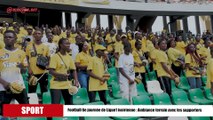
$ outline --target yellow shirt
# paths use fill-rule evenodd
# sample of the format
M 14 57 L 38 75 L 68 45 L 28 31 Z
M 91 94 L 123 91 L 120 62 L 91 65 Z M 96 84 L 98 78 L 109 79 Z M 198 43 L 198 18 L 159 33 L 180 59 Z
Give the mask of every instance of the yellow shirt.
M 62 38 L 66 38 L 67 37 L 66 32 L 62 32 L 59 37 Z
M 70 38 L 66 38 L 69 40 L 70 44 L 75 44 L 76 43 L 75 39 L 71 38 L 73 37 L 68 37 Z
M 172 48 L 170 47 L 167 52 L 168 54 L 168 56 L 170 64 L 172 64 L 172 63 L 176 66 L 180 66 L 180 63 L 175 61 L 180 57 L 184 55 L 178 50 L 174 48 Z
M 69 54 L 63 55 L 59 54 L 61 53 L 56 53 L 58 54 L 54 54 L 51 58 L 50 61 L 49 68 L 56 69 L 54 70 L 58 73 L 65 74 L 67 74 L 67 71 L 71 70 L 75 70 L 76 68 L 74 64 L 74 62 L 70 56 Z M 50 82 L 50 88 L 53 89 L 68 89 L 69 87 L 70 82 L 66 81 L 68 80 L 60 81 L 55 81 L 55 77 L 53 76 Z M 61 55 L 61 59 L 60 57 Z M 62 60 L 63 58 L 63 62 Z
M 143 53 L 142 50 L 138 51 L 134 50 L 132 53 L 132 54 L 134 58 L 134 62 L 141 64 L 142 62 L 140 58 L 141 55 L 142 57 Z M 145 67 L 144 66 L 138 67 L 135 66 L 134 69 L 136 73 L 145 73 Z M 140 53 L 140 56 L 139 55 Z
M 132 50 L 133 50 L 137 49 L 135 48 L 135 44 L 136 40 L 134 39 L 129 41 L 131 45 Z
M 156 66 L 158 78 L 159 77 L 165 76 L 170 77 L 170 76 L 163 68 L 161 63 L 166 63 L 168 68 L 170 68 L 169 64 L 169 60 L 167 55 L 164 51 L 160 50 L 157 52 L 156 59 Z
M 90 58 L 91 58 L 88 54 L 84 52 L 81 52 L 77 54 L 75 62 L 78 63 L 80 63 L 80 65 L 87 66 L 88 66 Z
M 116 42 L 116 35 L 112 36 L 111 37 L 109 33 L 106 37 L 107 38 L 105 38 L 108 43 L 108 44 L 112 42 Z M 107 50 L 108 52 L 112 52 L 114 48 L 114 44 L 111 44 L 107 46 Z
M 142 50 L 143 52 L 147 52 L 148 51 L 147 46 L 147 41 L 149 41 L 145 38 L 143 38 L 142 41 Z
M 26 55 L 24 51 L 18 49 L 11 51 L 5 49 L 1 49 L 0 52 L 0 70 L 1 78 L 10 83 L 12 82 L 16 82 L 20 84 L 21 85 L 25 88 L 23 80 L 21 73 L 20 68 L 16 66 L 20 64 L 20 62 L 23 66 L 27 66 L 28 64 L 27 65 Z M 0 91 L 2 91 L 2 86 L 0 83 Z
M 58 45 L 58 43 L 60 39 L 61 38 L 57 35 L 54 35 L 53 38 L 53 42 Z
M 5 44 L 3 40 L 0 40 L 0 49 L 3 49 L 5 46 Z
M 207 88 L 211 88 L 211 82 L 213 82 L 213 58 L 212 58 L 208 61 L 207 68 Z
M 119 56 L 124 53 L 124 47 L 122 43 L 122 41 L 117 42 L 117 40 L 114 45 L 115 47 L 115 53 L 118 53 Z M 118 61 L 119 60 L 115 59 L 115 66 L 117 69 L 118 65 Z
M 155 60 L 155 63 L 157 59 L 157 55 L 159 51 L 159 50 L 155 48 L 155 49 L 150 52 L 150 58 L 154 60 Z M 156 64 L 153 63 L 153 69 L 156 70 L 157 70 L 157 68 Z
M 103 77 L 105 71 L 104 66 L 103 60 L 102 59 L 95 56 L 93 57 L 92 57 L 89 63 L 87 70 L 91 70 L 94 74 L 100 77 Z M 103 84 L 101 84 L 100 80 L 96 79 L 92 77 L 90 77 L 89 80 L 89 91 L 97 91 L 106 90 L 108 89 L 107 84 L 107 82 L 106 82 Z
M 20 33 L 21 34 L 17 34 L 17 40 L 15 44 L 15 47 L 18 47 L 20 50 L 22 46 L 22 43 L 24 35 Z
M 205 60 L 203 61 L 206 65 L 208 61 L 211 57 L 210 50 L 210 49 L 205 47 L 202 47 L 197 51 L 198 53 L 201 57 L 205 57 Z
M 186 43 L 185 45 L 184 41 L 180 41 L 182 42 L 176 42 L 176 49 L 180 51 L 185 55 L 186 53 L 185 47 L 186 49 Z
M 35 52 L 33 48 L 33 44 L 29 44 L 26 49 L 26 54 L 29 58 L 30 68 L 32 70 L 33 74 L 40 74 L 44 73 L 45 70 L 43 70 L 38 67 L 37 67 L 36 63 L 37 59 L 37 56 L 35 56 Z M 44 56 L 49 56 L 49 49 L 46 45 L 42 44 L 38 45 L 35 44 L 35 47 L 38 55 L 41 54 Z
M 28 32 L 23 28 L 25 27 L 20 27 L 20 34 L 22 34 L 26 36 L 27 34 L 28 36 Z
M 196 63 L 195 59 L 189 54 L 188 53 L 185 57 L 185 62 L 187 65 L 188 63 L 190 67 L 199 67 L 198 63 Z M 192 74 L 196 72 L 192 70 L 189 70 L 187 67 L 186 72 L 186 77 L 200 77 L 200 75 L 193 75 L 195 74 Z
M 155 48 L 153 44 L 149 39 L 147 42 L 147 50 L 146 48 L 147 52 L 150 52 L 154 50 Z
M 4 37 L 3 34 L 0 33 L 0 41 L 3 41 Z

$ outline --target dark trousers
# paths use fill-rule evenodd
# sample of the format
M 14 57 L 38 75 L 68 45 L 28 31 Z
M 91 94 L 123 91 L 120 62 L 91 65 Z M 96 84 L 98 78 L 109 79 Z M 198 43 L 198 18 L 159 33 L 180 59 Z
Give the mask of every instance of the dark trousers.
M 169 77 L 163 76 L 164 77 L 159 77 L 159 81 L 161 86 L 161 89 L 170 95 L 171 95 L 171 79 Z
M 41 78 L 40 77 L 42 78 L 37 82 L 40 83 L 41 93 L 42 94 L 45 92 L 49 91 L 48 90 L 47 85 L 48 87 L 48 74 L 44 74 L 42 77 L 42 74 L 33 75 L 37 78 Z M 34 85 L 36 86 L 30 86 L 29 84 L 29 93 L 35 93 L 37 88 L 37 85 L 39 84 Z
M 3 111 L 3 104 L 10 104 L 11 100 L 13 99 L 17 100 L 19 104 L 28 104 L 29 103 L 27 93 L 25 88 L 20 94 L 14 94 L 10 92 L 2 91 L 0 93 L 0 108 L 1 106 L 0 111 L 0 115 L 4 114 L 2 113 Z
M 147 91 L 147 84 L 145 78 L 145 73 L 135 73 L 135 77 L 139 75 L 140 74 L 142 78 L 142 82 L 144 86 L 146 91 Z
M 172 63 L 171 67 L 174 72 L 179 76 L 181 76 L 182 67 L 180 66 L 176 66 L 173 64 Z
M 104 104 L 107 104 L 106 95 L 106 91 L 104 90 L 100 91 L 93 91 L 89 92 L 90 96 L 89 95 L 90 99 L 90 102 L 95 102 L 96 94 L 96 92 L 98 92 L 100 99 Z
M 69 94 L 68 89 L 52 89 L 50 90 L 51 94 L 51 103 L 54 104 L 60 104 L 61 96 L 62 96 L 65 102 L 65 105 L 72 105 L 73 104 L 73 100 L 72 95 Z

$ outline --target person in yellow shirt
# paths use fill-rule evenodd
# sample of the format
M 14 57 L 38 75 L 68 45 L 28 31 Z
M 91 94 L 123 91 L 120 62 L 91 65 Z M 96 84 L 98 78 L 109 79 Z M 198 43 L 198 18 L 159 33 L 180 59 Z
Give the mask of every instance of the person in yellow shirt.
M 154 49 L 150 51 L 148 56 L 149 56 L 151 62 L 149 63 L 150 67 L 150 71 L 154 71 L 153 70 L 156 72 L 157 72 L 156 69 L 157 71 L 156 64 L 156 57 L 158 53 L 159 50 L 158 41 L 159 40 L 155 39 L 152 41 L 155 48 Z
M 182 69 L 183 69 L 185 64 L 184 55 L 179 50 L 175 49 L 176 45 L 176 44 L 175 40 L 171 40 L 167 43 L 169 44 L 167 45 L 169 49 L 167 51 L 168 56 L 171 66 L 172 70 L 178 75 L 180 76 L 181 74 Z
M 27 92 L 24 83 L 24 81 L 21 74 L 22 72 L 26 72 L 27 62 L 25 52 L 17 48 L 15 48 L 14 44 L 15 44 L 17 37 L 14 31 L 8 30 L 6 30 L 4 34 L 4 38 L 5 48 L 0 50 L 0 94 L 0 115 L 2 115 L 3 109 L 3 104 L 10 104 L 11 100 L 13 99 L 17 100 L 19 104 L 27 104 L 29 103 L 28 100 Z M 23 89 L 24 90 L 19 93 L 13 93 L 9 86 L 15 82 L 20 85 Z
M 196 47 L 194 43 L 192 43 L 188 45 L 186 49 L 187 55 L 186 53 L 185 60 L 186 72 L 186 76 L 188 80 L 189 84 L 191 88 L 192 89 L 197 88 L 201 88 L 202 83 L 200 77 L 201 77 L 200 66 L 202 63 L 202 62 L 199 55 L 198 55 L 196 51 Z
M 162 90 L 163 90 L 170 95 L 171 95 L 171 80 L 175 80 L 176 76 L 177 77 L 179 76 L 172 70 L 170 66 L 168 57 L 166 53 L 167 47 L 167 43 L 165 39 L 163 39 L 158 42 L 158 45 L 160 49 L 158 52 L 157 56 L 156 57 L 156 64 L 158 79 L 160 83 Z
M 72 95 L 70 95 L 68 89 L 70 88 L 71 82 L 71 78 L 69 77 L 70 75 L 73 79 L 74 77 L 74 84 L 75 86 L 79 86 L 78 81 L 76 70 L 76 68 L 74 62 L 68 53 L 68 52 L 70 49 L 70 44 L 67 38 L 61 38 L 58 44 L 59 48 L 58 52 L 51 57 L 49 67 L 50 74 L 53 76 L 50 82 L 50 86 L 51 98 L 52 104 L 59 104 L 62 95 L 66 105 L 70 105 L 73 104 L 72 97 Z
M 89 86 L 90 102 L 95 102 L 96 94 L 96 92 L 98 92 L 100 97 L 100 100 L 105 104 L 107 104 L 106 97 L 106 90 L 108 89 L 107 84 L 107 80 L 104 76 L 105 72 L 105 64 L 102 58 L 103 58 L 105 54 L 104 52 L 106 49 L 106 48 L 100 45 L 95 48 L 96 56 L 92 57 L 89 62 L 87 69 L 87 73 L 88 73 L 90 77 L 89 80 Z
M 78 79 L 80 84 L 82 88 L 84 88 L 88 89 L 88 85 L 89 75 L 87 73 L 87 69 L 89 62 L 91 56 L 87 53 L 88 49 L 88 43 L 86 42 L 84 42 L 83 46 L 81 47 L 83 48 L 78 48 L 83 51 L 79 51 L 81 52 L 77 54 L 75 62 L 76 67 L 78 71 Z
M 211 93 L 213 96 L 213 47 L 210 48 L 211 57 L 208 62 L 207 67 L 207 88 L 210 88 L 211 89 Z
M 124 52 L 123 45 L 121 40 L 121 36 L 120 35 L 116 35 L 116 41 L 114 45 L 115 47 L 114 55 L 115 57 L 115 66 L 117 69 L 117 73 L 118 71 L 118 60 L 120 55 Z M 123 35 L 122 37 L 124 37 Z
M 69 30 L 67 30 L 66 35 L 67 40 L 68 39 L 71 44 L 75 44 L 76 43 L 75 38 L 71 37 L 71 31 Z
M 182 41 L 182 36 L 177 36 L 176 39 L 176 47 L 175 48 L 180 51 L 185 55 L 186 54 L 186 50 L 185 50 L 187 45 L 183 42 L 185 41 Z
M 197 51 L 201 50 L 199 49 L 203 47 L 204 47 L 202 43 L 201 44 L 201 40 L 200 35 L 197 35 L 195 38 L 195 43 Z
M 48 83 L 47 79 L 48 75 L 46 74 L 45 70 L 40 68 L 36 65 L 38 56 L 41 55 L 49 58 L 49 48 L 41 42 L 42 34 L 42 30 L 35 30 L 34 34 L 33 32 L 34 39 L 33 43 L 27 46 L 26 51 L 27 58 L 29 65 L 28 71 L 30 76 L 34 75 L 36 78 L 40 78 L 40 80 L 38 82 L 40 83 L 41 93 L 42 94 L 44 93 L 42 92 L 47 92 L 48 89 L 47 88 Z M 38 84 L 34 85 L 36 86 L 29 85 L 29 93 L 33 93 L 36 92 L 37 86 Z
M 142 51 L 141 47 L 142 45 L 140 41 L 136 41 L 135 46 L 135 48 L 137 49 L 133 50 L 132 54 L 134 58 L 134 64 L 135 76 L 136 78 L 139 74 L 142 78 L 142 82 L 145 88 L 146 91 L 147 89 L 145 77 L 146 70 L 145 69 L 146 63 L 142 61 L 145 60 L 146 60 L 146 59 L 143 52 Z
M 105 39 L 107 41 L 105 41 L 107 45 L 107 50 L 111 55 L 113 52 L 114 48 L 114 44 L 116 40 L 116 35 L 114 34 L 116 34 L 115 30 L 111 30 L 110 32 L 111 33 L 107 35 Z
M 197 51 L 197 52 L 201 58 L 203 63 L 206 65 L 207 65 L 208 61 L 211 57 L 210 51 L 210 47 L 209 49 L 211 43 L 209 38 L 205 38 L 204 45 L 204 47 L 202 47 L 198 50 Z

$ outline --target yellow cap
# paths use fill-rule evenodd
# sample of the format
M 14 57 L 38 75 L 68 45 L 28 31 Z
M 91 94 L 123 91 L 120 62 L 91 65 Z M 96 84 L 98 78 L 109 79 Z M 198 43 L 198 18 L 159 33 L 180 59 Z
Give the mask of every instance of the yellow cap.
M 95 47 L 95 51 L 100 50 L 106 50 L 106 48 L 104 46 L 100 45 L 96 45 Z

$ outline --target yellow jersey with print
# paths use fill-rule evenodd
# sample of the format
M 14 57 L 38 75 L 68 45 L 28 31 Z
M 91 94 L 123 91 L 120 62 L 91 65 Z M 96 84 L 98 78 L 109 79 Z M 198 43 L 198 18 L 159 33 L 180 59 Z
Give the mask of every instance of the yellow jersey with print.
M 202 47 L 197 51 L 200 56 L 203 57 L 204 57 L 205 60 L 203 60 L 203 63 L 207 64 L 210 58 L 211 58 L 210 49 L 205 47 Z
M 22 77 L 20 67 L 19 69 L 18 65 L 21 64 L 26 67 L 27 66 L 28 66 L 26 58 L 26 56 L 25 52 L 19 49 L 18 49 L 11 51 L 8 50 L 4 48 L 0 50 L 0 74 L 2 79 L 10 83 L 12 82 L 16 82 L 20 84 L 21 85 L 25 88 L 24 82 Z M 5 90 L 1 83 L 0 86 L 0 91 L 5 91 Z
M 105 72 L 104 62 L 103 62 L 102 58 L 97 58 L 99 57 L 95 56 L 93 57 L 92 57 L 87 68 L 87 70 L 91 70 L 91 72 L 95 74 L 97 76 L 102 78 Z M 89 91 L 97 91 L 106 90 L 108 89 L 107 84 L 107 82 L 106 82 L 103 84 L 101 84 L 100 80 L 96 79 L 92 77 L 90 77 L 89 80 Z
M 37 67 L 36 63 L 37 61 L 37 57 L 38 55 L 42 55 L 48 57 L 50 56 L 49 50 L 48 46 L 44 45 L 43 43 L 38 45 L 34 44 L 33 42 L 32 44 L 29 44 L 26 49 L 26 54 L 29 58 L 30 68 L 32 70 L 33 74 L 41 74 L 45 72 L 45 70 L 43 70 L 38 67 Z M 36 46 L 35 47 L 35 48 L 37 52 L 37 56 L 33 47 L 33 44 Z
M 189 54 L 188 53 L 185 57 L 185 62 L 187 65 L 188 63 L 190 67 L 199 67 L 199 65 L 194 58 L 195 57 L 193 57 Z M 200 74 L 192 74 L 196 72 L 192 70 L 191 70 L 188 68 L 186 68 L 186 77 L 200 77 Z
M 156 68 L 158 77 L 164 77 L 162 76 L 170 77 L 170 76 L 163 68 L 162 64 L 160 63 L 165 63 L 170 70 L 170 67 L 169 60 L 167 55 L 164 51 L 160 50 L 159 50 L 156 55 Z
M 91 58 L 92 57 L 88 54 L 82 51 L 83 52 L 81 52 L 77 54 L 75 62 L 78 63 L 80 63 L 80 65 L 87 66 L 88 66 L 89 62 L 89 61 Z
M 185 41 L 182 41 L 178 42 L 180 41 L 176 42 L 176 47 L 175 48 L 183 53 L 184 56 L 186 54 L 186 50 L 185 49 L 187 45 L 183 42 Z
M 197 52 L 198 51 L 203 47 L 204 47 L 203 44 L 199 43 L 196 45 Z
M 143 63 L 142 62 L 140 58 L 140 56 L 143 56 L 143 54 L 142 50 L 137 51 L 139 50 L 133 50 L 132 54 L 134 59 L 134 62 L 139 64 Z M 135 73 L 145 73 L 145 68 L 146 67 L 142 66 L 139 67 L 136 66 L 134 67 Z
M 56 53 L 58 54 L 54 54 L 50 59 L 50 61 L 49 68 L 56 69 L 54 70 L 58 73 L 65 74 L 67 74 L 67 71 L 71 70 L 75 70 L 76 68 L 74 64 L 74 62 L 68 53 L 65 55 L 60 54 L 62 53 Z M 55 79 L 54 75 L 50 81 L 50 88 L 53 89 L 68 89 L 69 87 L 70 81 L 66 80 L 66 79 L 63 81 L 59 81 L 55 80 Z
M 112 52 L 115 47 L 114 48 L 114 43 L 111 42 L 116 42 L 116 35 L 112 36 L 109 35 L 111 34 L 108 34 L 105 39 L 108 43 L 110 45 L 107 45 L 107 50 L 108 52 Z
M 213 58 L 209 59 L 207 66 L 207 82 L 206 86 L 207 88 L 211 88 L 211 81 L 213 84 Z
M 53 38 L 53 42 L 58 45 L 58 43 L 60 39 L 61 38 L 57 35 L 54 35 Z
M 159 50 L 155 48 L 155 49 L 150 52 L 150 59 L 155 61 L 155 63 L 157 59 L 157 55 L 159 51 Z M 156 65 L 158 64 L 153 63 L 153 69 L 156 70 L 157 70 L 157 66 Z
M 177 63 L 176 60 L 179 60 L 177 59 L 183 56 L 184 57 L 183 53 L 178 50 L 174 48 L 172 48 L 170 47 L 167 52 L 168 53 L 168 57 L 169 59 L 170 65 L 173 64 L 176 66 L 180 66 L 181 65 L 178 61 Z
M 114 45 L 115 46 L 115 50 L 114 53 L 118 53 L 119 56 L 124 53 L 124 47 L 122 43 L 122 41 L 118 41 L 120 42 L 116 41 Z M 115 59 L 115 66 L 117 69 L 118 65 L 118 61 L 119 60 Z

